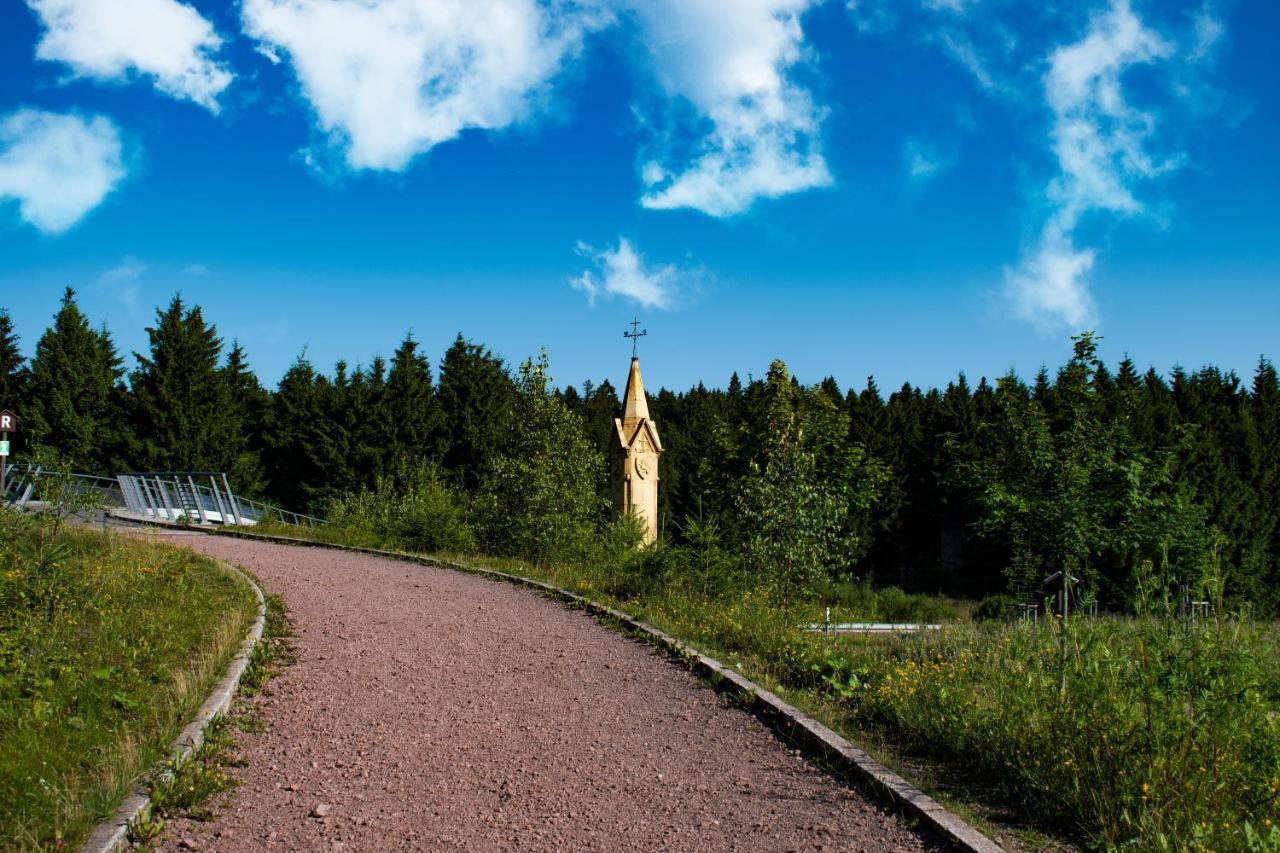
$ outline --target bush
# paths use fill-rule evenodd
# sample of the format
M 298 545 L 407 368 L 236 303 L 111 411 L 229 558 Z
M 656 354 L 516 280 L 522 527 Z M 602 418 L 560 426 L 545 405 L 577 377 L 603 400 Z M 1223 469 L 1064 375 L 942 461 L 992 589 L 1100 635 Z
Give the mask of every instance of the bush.
M 1012 614 L 1016 603 L 1013 596 L 1006 594 L 996 594 L 983 599 L 974 612 L 974 621 L 1007 621 Z
M 410 551 L 437 552 L 469 552 L 475 549 L 475 536 L 467 521 L 463 502 L 441 479 L 435 466 L 425 462 L 408 468 L 397 477 L 379 477 L 375 488 L 332 501 L 328 509 L 329 524 L 351 530 L 361 542 L 378 547 L 392 547 Z

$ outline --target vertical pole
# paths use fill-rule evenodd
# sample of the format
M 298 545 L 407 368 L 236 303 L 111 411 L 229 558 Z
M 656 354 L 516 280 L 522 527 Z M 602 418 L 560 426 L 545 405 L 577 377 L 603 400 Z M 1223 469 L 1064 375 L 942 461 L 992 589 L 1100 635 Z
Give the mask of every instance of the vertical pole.
M 213 496 L 218 508 L 219 513 L 221 517 L 222 524 L 231 524 L 230 512 L 230 508 L 225 500 L 214 476 L 210 473 L 209 478 L 213 492 Z
M 171 521 L 176 520 L 174 512 L 166 490 L 161 480 L 158 477 L 156 481 L 163 502 L 166 514 L 166 518 Z
M 224 471 L 221 475 L 228 499 L 231 504 L 234 520 L 237 525 L 243 525 L 243 519 L 238 501 L 231 489 L 226 473 Z
M 201 524 L 208 524 L 208 520 L 198 491 L 191 476 L 187 475 L 187 481 L 191 489 L 192 496 L 196 506 L 197 511 Z

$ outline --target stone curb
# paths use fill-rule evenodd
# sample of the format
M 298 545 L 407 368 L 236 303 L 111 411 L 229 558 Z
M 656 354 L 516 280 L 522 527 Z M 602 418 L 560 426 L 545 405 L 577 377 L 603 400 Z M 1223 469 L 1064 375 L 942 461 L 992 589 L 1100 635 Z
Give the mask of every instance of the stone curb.
M 196 716 L 172 742 L 168 758 L 148 775 L 120 805 L 112 817 L 100 823 L 80 847 L 78 853 L 112 853 L 126 847 L 130 825 L 151 809 L 148 781 L 166 781 L 173 776 L 172 768 L 186 763 L 203 743 L 206 729 L 216 717 L 226 712 L 233 702 L 241 679 L 249 664 L 253 650 L 259 641 L 264 630 L 267 610 L 265 597 L 256 582 L 245 573 L 225 562 L 215 561 L 225 570 L 241 578 L 249 585 L 257 601 L 257 616 L 224 676 L 201 706 Z
M 758 715 L 768 717 L 780 733 L 859 779 L 961 851 L 968 853 L 1002 853 L 1002 847 L 836 732 L 730 668 L 664 632 L 628 614 L 549 583 L 493 569 L 482 568 L 396 551 L 336 544 L 215 527 L 210 533 L 283 544 L 331 549 L 380 556 L 430 567 L 441 567 L 514 583 L 581 607 L 586 612 L 618 622 L 687 663 L 694 672 L 710 681 L 714 689 L 735 692 L 741 702 Z

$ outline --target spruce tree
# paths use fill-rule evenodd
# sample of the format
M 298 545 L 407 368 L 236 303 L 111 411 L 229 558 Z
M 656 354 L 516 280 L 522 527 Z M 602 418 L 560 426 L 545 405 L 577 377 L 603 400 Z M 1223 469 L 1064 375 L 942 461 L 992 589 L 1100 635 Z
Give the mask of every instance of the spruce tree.
M 23 369 L 25 361 L 18 347 L 19 339 L 14 331 L 9 313 L 4 309 L 0 309 L 0 408 L 7 408 L 17 413 L 24 389 L 26 375 Z
M 232 488 L 238 495 L 255 496 L 262 495 L 266 487 L 263 455 L 271 403 L 271 398 L 249 366 L 246 353 L 237 340 L 233 342 L 224 365 L 219 372 L 228 392 L 228 409 L 226 415 L 226 442 L 222 467 L 228 473 Z
M 393 437 L 389 455 L 392 469 L 410 465 L 429 456 L 437 436 L 437 422 L 430 364 L 426 357 L 418 352 L 419 343 L 408 333 L 392 358 L 386 392 L 386 403 L 393 428 Z
M 266 469 L 270 485 L 268 494 L 285 508 L 294 511 L 324 511 L 319 500 L 327 474 L 320 455 L 315 452 L 317 440 L 323 440 L 324 421 L 319 377 L 303 351 L 283 377 L 274 398 L 270 431 L 267 437 Z
M 134 353 L 138 366 L 131 375 L 133 419 L 139 443 L 139 462 L 149 470 L 225 471 L 232 466 L 243 445 L 241 427 L 234 415 L 231 396 L 225 375 L 219 369 L 222 345 L 214 326 L 205 322 L 199 305 L 188 309 L 177 294 L 166 309 L 157 309 L 155 326 L 146 328 L 150 343 L 149 355 Z
M 123 389 L 119 382 L 124 370 L 107 330 L 93 330 L 76 304 L 74 291 L 67 287 L 52 326 L 41 336 L 32 360 L 23 428 L 29 446 L 43 445 L 59 452 L 69 467 L 80 472 L 111 473 L 126 448 L 122 446 L 127 436 L 118 407 Z
M 437 444 L 438 458 L 457 486 L 466 491 L 474 490 L 481 481 L 487 468 L 516 429 L 516 388 L 502 360 L 482 345 L 466 340 L 459 334 L 442 359 L 437 400 L 441 427 Z

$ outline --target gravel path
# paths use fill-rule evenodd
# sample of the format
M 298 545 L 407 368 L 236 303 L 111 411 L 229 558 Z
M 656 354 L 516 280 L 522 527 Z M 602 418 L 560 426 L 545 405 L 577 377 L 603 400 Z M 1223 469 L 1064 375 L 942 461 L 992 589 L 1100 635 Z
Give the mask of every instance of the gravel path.
M 368 556 L 215 537 L 189 536 L 180 543 L 253 570 L 269 590 L 285 597 L 295 623 L 298 661 L 273 681 L 261 703 L 267 729 L 238 737 L 247 766 L 234 771 L 243 783 L 215 804 L 218 816 L 210 823 L 175 820 L 166 846 L 220 850 L 575 849 L 922 850 L 937 846 L 789 751 L 749 715 L 730 706 L 661 654 L 598 625 L 593 619 L 510 584 Z

